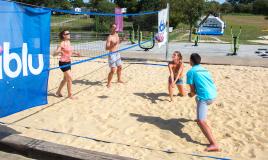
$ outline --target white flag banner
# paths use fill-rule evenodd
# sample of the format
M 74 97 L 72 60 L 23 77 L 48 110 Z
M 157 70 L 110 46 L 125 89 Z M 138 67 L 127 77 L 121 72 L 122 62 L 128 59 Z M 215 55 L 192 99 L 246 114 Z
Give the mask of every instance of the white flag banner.
M 158 44 L 159 48 L 166 44 L 168 36 L 167 38 L 167 34 L 168 30 L 167 25 L 168 13 L 168 9 L 165 9 L 161 10 L 158 14 L 158 35 L 157 35 L 161 41 Z

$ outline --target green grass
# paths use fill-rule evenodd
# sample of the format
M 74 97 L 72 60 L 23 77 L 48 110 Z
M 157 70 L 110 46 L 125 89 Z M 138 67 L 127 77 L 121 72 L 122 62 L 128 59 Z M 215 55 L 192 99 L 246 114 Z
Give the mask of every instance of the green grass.
M 62 30 L 63 29 L 67 29 L 72 31 L 85 32 L 91 32 L 96 30 L 95 21 L 97 19 L 93 18 L 88 17 L 90 16 L 82 15 L 59 15 L 57 16 L 53 15 L 51 21 L 51 31 L 54 32 L 58 32 Z M 114 17 L 105 17 L 105 21 L 107 21 L 108 29 L 110 24 L 110 23 L 114 22 Z M 133 22 L 127 22 L 125 21 L 124 23 L 125 29 L 131 29 L 132 23 Z M 98 27 L 102 27 L 104 26 L 100 26 Z M 102 18 L 104 17 L 102 16 L 101 16 Z M 99 25 L 101 25 L 100 23 Z M 107 31 L 108 33 L 108 30 Z
M 226 23 L 226 27 L 225 32 L 223 36 L 218 36 L 219 39 L 226 42 L 232 42 L 231 31 L 231 25 L 233 28 L 233 32 L 238 34 L 240 26 L 242 27 L 242 33 L 240 36 L 240 44 L 255 44 L 252 42 L 247 41 L 250 40 L 257 40 L 258 37 L 268 35 L 268 33 L 261 30 L 268 30 L 268 21 L 264 16 L 248 14 L 229 14 L 227 15 L 223 15 L 222 18 Z M 81 31 L 92 32 L 95 26 L 95 22 L 94 18 L 89 18 L 88 16 L 80 15 L 63 15 L 59 16 L 52 16 L 51 23 L 51 32 L 58 32 L 63 29 L 69 29 L 72 31 Z M 187 34 L 188 25 L 181 24 L 177 27 L 181 30 L 178 32 L 174 31 L 172 34 L 171 32 L 169 37 L 171 41 L 184 41 L 184 42 L 188 41 L 188 36 L 184 36 Z M 125 22 L 125 30 L 131 30 L 132 22 Z M 201 39 L 204 40 L 214 40 L 209 36 L 202 36 Z M 194 34 L 192 38 L 194 40 Z M 113 21 L 113 18 L 110 19 Z
M 183 41 L 183 39 L 181 38 L 184 34 L 184 32 L 173 32 L 169 34 L 169 40 L 172 41 Z
M 79 15 L 62 15 L 58 16 L 52 16 L 51 23 L 51 31 L 53 32 L 57 32 L 63 29 L 69 29 L 73 31 L 81 31 L 90 30 L 94 23 L 93 19 L 88 17 L 89 16 Z
M 265 19 L 265 16 L 253 15 L 246 14 L 246 15 L 241 14 L 239 15 L 233 14 L 235 15 L 224 15 L 222 19 L 225 21 L 227 26 L 225 30 L 225 34 L 219 38 L 224 41 L 231 42 L 232 39 L 231 34 L 231 25 L 233 28 L 233 32 L 238 34 L 240 26 L 242 27 L 242 32 L 240 36 L 240 43 L 247 44 L 252 44 L 252 42 L 247 41 L 250 40 L 256 40 L 261 36 L 268 35 L 268 32 L 261 31 L 267 29 L 268 29 L 268 20 Z
M 60 22 L 64 21 L 68 19 L 72 19 L 72 16 L 66 16 L 64 15 L 54 16 L 55 15 L 51 16 L 51 23 Z
M 227 15 L 223 15 L 222 18 L 225 23 L 226 21 L 226 27 L 225 32 L 223 36 L 217 36 L 220 40 L 231 43 L 232 42 L 231 29 L 231 25 L 233 28 L 233 33 L 236 34 L 239 32 L 240 26 L 242 27 L 242 32 L 240 36 L 240 44 L 256 44 L 247 40 L 256 40 L 260 39 L 257 37 L 268 35 L 268 32 L 261 31 L 263 30 L 267 30 L 268 28 L 268 20 L 264 18 L 266 16 L 247 14 L 229 14 Z M 182 30 L 180 27 L 181 31 L 180 32 L 176 32 L 170 33 L 170 37 L 169 37 L 171 41 L 178 41 L 187 42 L 189 37 L 184 35 L 188 33 L 187 32 L 184 28 L 188 29 L 188 28 L 184 26 Z M 201 36 L 201 40 L 208 40 L 206 41 L 213 40 L 210 36 Z M 192 40 L 194 40 L 195 36 L 196 35 L 193 35 Z

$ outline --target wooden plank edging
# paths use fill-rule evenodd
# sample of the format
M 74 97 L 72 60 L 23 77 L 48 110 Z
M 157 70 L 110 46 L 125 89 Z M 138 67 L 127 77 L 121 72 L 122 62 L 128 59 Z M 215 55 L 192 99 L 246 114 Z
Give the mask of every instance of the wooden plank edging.
M 45 141 L 41 140 L 39 140 L 27 137 L 16 134 L 7 135 L 6 133 L 0 133 L 0 145 L 5 146 L 7 146 L 24 155 L 26 155 L 32 158 L 37 158 L 39 157 L 43 159 L 46 159 L 45 157 L 51 157 L 47 159 L 59 159 L 70 160 L 76 159 L 79 160 L 133 160 L 135 159 L 110 154 L 93 151 L 82 149 L 77 148 L 69 146 L 62 145 Z

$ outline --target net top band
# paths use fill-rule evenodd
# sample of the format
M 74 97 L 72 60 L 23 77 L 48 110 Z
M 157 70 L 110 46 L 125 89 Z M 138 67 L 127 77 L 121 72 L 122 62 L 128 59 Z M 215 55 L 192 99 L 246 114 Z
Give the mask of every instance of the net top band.
M 29 6 L 37 8 L 40 8 L 50 10 L 52 12 L 57 12 L 70 14 L 81 15 L 87 15 L 104 16 L 111 16 L 109 17 L 118 16 L 136 16 L 147 15 L 158 14 L 159 11 L 151 11 L 135 13 L 118 14 L 111 13 L 97 12 L 93 12 L 89 11 L 85 12 L 81 11 L 82 12 L 78 12 L 71 10 L 67 10 L 55 8 L 50 8 L 39 6 L 29 4 L 21 2 L 17 2 L 12 0 L 0 0 L 0 1 L 4 1 L 17 3 L 22 5 Z
M 46 8 L 52 11 L 53 12 L 67 13 L 69 14 L 84 15 L 89 15 L 104 16 L 136 16 L 147 15 L 158 14 L 159 11 L 150 11 L 146 12 L 134 13 L 118 14 L 109 13 L 93 12 L 77 12 L 70 10 L 55 9 L 51 8 Z

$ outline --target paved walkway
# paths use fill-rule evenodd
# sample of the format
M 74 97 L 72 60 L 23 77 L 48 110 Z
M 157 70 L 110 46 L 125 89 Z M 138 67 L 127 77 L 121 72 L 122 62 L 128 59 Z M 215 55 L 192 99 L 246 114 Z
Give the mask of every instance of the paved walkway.
M 246 66 L 251 66 L 268 67 L 268 45 L 241 45 L 237 56 L 226 56 L 232 52 L 231 44 L 226 44 L 204 43 L 200 43 L 198 47 L 193 46 L 193 43 L 189 43 L 171 42 L 169 45 L 169 52 L 168 59 L 170 60 L 172 54 L 176 49 L 182 52 L 184 59 L 184 61 L 188 62 L 191 53 L 198 53 L 201 55 L 203 63 L 214 64 L 239 65 Z M 151 60 L 166 60 L 166 45 L 160 48 L 155 44 L 154 48 L 146 52 L 138 46 L 127 50 L 122 53 L 122 57 L 127 58 L 135 58 Z M 105 41 L 93 41 L 95 42 L 81 43 L 77 44 L 73 44 L 76 50 L 86 55 L 83 56 L 91 57 L 103 54 L 108 52 L 104 49 Z M 126 48 L 132 45 L 128 42 L 123 42 L 120 46 L 120 48 Z M 54 51 L 56 46 L 55 44 L 51 44 L 51 51 Z M 265 50 L 261 50 L 261 53 L 257 54 L 255 53 L 261 49 L 267 49 Z M 266 54 L 264 58 L 259 55 Z
M 268 45 L 241 45 L 237 56 L 227 56 L 228 53 L 231 53 L 231 44 L 223 44 L 205 43 L 201 43 L 196 47 L 191 43 L 169 43 L 169 52 L 168 59 L 170 59 L 173 51 L 178 50 L 182 52 L 184 59 L 184 61 L 188 62 L 190 57 L 191 53 L 198 53 L 201 55 L 203 63 L 215 64 L 238 65 L 249 66 L 253 66 L 268 67 Z M 124 52 L 123 57 L 128 58 L 139 58 L 150 59 L 165 60 L 166 46 L 161 47 L 163 48 L 159 48 L 156 46 L 148 52 L 144 52 L 144 51 L 138 47 L 130 49 Z M 259 51 L 259 49 L 266 49 L 266 51 L 262 50 L 260 54 L 256 54 L 256 51 Z M 265 54 L 265 51 L 267 55 L 264 59 L 259 55 Z M 122 44 L 123 49 L 128 44 Z
M 200 43 L 198 47 L 193 46 L 193 43 L 186 43 L 173 42 L 169 43 L 169 53 L 171 53 L 176 50 L 180 50 L 183 54 L 198 53 L 205 56 L 225 56 L 229 53 L 231 53 L 231 44 L 225 44 L 205 43 Z M 268 45 L 240 45 L 240 48 L 238 52 L 238 56 L 236 57 L 246 57 L 262 59 L 255 53 L 259 49 L 267 49 L 268 52 Z M 147 53 L 154 54 L 165 54 L 166 46 L 161 47 L 163 48 L 158 48 L 157 43 L 154 48 L 147 52 Z M 144 51 L 138 47 L 128 50 L 129 51 Z M 129 45 L 127 43 L 123 43 L 122 46 L 123 48 Z

